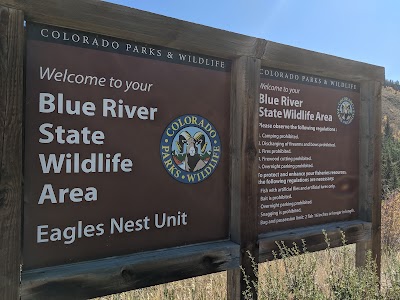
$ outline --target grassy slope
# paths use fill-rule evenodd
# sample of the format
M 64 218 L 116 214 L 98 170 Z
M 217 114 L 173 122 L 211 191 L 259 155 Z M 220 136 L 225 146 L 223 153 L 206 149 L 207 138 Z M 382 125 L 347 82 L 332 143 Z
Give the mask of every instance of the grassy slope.
M 384 87 L 382 90 L 382 112 L 383 118 L 387 117 L 393 129 L 393 133 L 398 137 L 400 137 L 400 91 L 396 91 L 390 87 Z

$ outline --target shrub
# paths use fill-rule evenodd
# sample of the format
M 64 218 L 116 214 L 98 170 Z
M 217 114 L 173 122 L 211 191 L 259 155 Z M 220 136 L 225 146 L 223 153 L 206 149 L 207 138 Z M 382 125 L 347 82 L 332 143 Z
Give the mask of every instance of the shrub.
M 259 268 L 252 257 L 254 273 L 258 275 L 258 282 L 250 282 L 245 274 L 247 289 L 244 294 L 245 300 L 252 300 L 250 291 L 254 286 L 258 290 L 259 300 L 277 300 L 281 299 L 300 300 L 326 300 L 330 299 L 341 300 L 376 300 L 383 299 L 380 290 L 379 279 L 376 273 L 376 266 L 369 252 L 367 256 L 366 267 L 355 268 L 355 256 L 354 245 L 347 247 L 345 237 L 342 231 L 342 248 L 330 249 L 330 242 L 325 232 L 323 232 L 327 245 L 327 250 L 309 254 L 304 239 L 300 248 L 295 242 L 290 248 L 282 242 L 278 243 L 279 252 L 274 254 L 274 260 L 261 264 Z M 395 274 L 392 271 L 390 280 L 397 278 L 398 284 L 391 284 L 392 295 L 400 292 L 400 267 Z
M 395 192 L 390 194 L 389 194 L 388 198 L 382 202 L 382 243 L 385 249 L 390 249 L 398 251 L 400 250 L 400 192 Z

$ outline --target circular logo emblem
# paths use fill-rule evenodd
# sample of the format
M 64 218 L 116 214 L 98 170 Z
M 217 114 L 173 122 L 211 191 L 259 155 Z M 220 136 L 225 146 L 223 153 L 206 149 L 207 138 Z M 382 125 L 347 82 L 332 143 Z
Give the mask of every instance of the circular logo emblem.
M 354 118 L 355 114 L 355 108 L 353 103 L 351 99 L 347 97 L 342 97 L 344 98 L 341 98 L 338 104 L 337 110 L 337 114 L 340 121 L 345 124 L 350 124 Z
M 198 183 L 208 178 L 215 170 L 220 160 L 221 154 L 221 145 L 219 136 L 214 126 L 206 119 L 197 115 L 183 115 L 172 121 L 166 128 L 162 136 L 160 146 L 160 154 L 163 165 L 169 175 L 179 182 L 191 184 Z

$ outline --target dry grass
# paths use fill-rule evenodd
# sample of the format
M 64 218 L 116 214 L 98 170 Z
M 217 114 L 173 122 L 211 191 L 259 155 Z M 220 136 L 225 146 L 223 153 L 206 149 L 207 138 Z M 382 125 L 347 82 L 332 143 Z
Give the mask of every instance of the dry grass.
M 143 289 L 140 289 L 132 291 L 99 298 L 95 298 L 98 300 L 174 300 L 190 300 L 188 299 L 197 300 L 204 300 L 219 299 L 223 300 L 227 298 L 226 291 L 226 271 L 214 274 L 202 276 L 155 286 Z
M 382 202 L 382 244 L 384 249 L 386 248 L 398 251 L 400 250 L 400 192 L 394 192 L 389 195 L 387 199 Z
M 382 289 L 379 293 L 372 272 L 374 267 L 371 266 L 365 270 L 358 270 L 354 267 L 355 245 L 349 246 L 296 256 L 285 259 L 259 264 L 259 299 L 284 300 L 296 299 L 301 300 L 336 299 L 359 300 L 385 299 L 400 300 L 400 254 L 384 252 L 382 263 Z M 213 274 L 132 291 L 99 298 L 96 300 L 170 300 L 174 299 L 185 300 L 198 300 L 227 299 L 226 288 L 226 272 Z

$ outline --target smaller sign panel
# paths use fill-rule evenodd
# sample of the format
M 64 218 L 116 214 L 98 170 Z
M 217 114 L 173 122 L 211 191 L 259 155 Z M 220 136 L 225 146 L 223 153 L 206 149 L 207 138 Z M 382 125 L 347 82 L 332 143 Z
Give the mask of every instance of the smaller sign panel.
M 259 121 L 259 171 L 258 175 L 259 197 L 259 229 L 260 233 L 353 219 L 357 217 L 358 209 L 359 165 L 359 130 L 360 96 L 358 84 L 329 78 L 264 67 L 261 70 Z
M 25 270 L 190 244 L 219 240 L 228 238 L 229 212 L 229 122 L 230 100 L 230 61 L 218 58 L 56 27 L 27 23 L 25 145 L 24 243 L 23 252 Z

